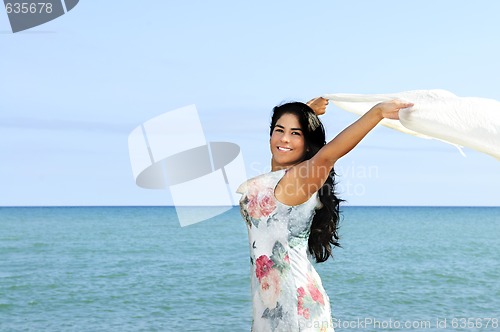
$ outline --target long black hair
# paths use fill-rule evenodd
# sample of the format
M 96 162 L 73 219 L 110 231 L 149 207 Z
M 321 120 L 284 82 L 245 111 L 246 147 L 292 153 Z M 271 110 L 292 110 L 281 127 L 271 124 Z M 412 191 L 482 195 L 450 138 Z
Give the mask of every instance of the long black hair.
M 335 184 L 335 173 L 332 167 L 328 178 L 318 192 L 319 198 L 322 204 L 321 208 L 317 210 L 313 219 L 308 242 L 308 247 L 310 254 L 314 256 L 317 262 L 325 262 L 332 254 L 332 246 L 340 246 L 339 241 L 338 229 L 340 217 L 340 204 L 343 200 L 339 199 L 336 195 L 334 188 Z M 326 143 L 324 127 L 318 117 L 308 105 L 300 102 L 290 102 L 274 107 L 271 121 L 270 130 L 271 136 L 277 122 L 283 114 L 293 114 L 298 118 L 304 137 L 306 149 L 304 160 L 312 158 Z

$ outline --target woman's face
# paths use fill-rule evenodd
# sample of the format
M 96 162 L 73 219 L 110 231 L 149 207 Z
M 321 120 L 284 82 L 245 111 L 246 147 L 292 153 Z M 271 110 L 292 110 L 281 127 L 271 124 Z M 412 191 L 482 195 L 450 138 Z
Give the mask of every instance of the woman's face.
M 272 132 L 270 140 L 270 147 L 272 155 L 272 169 L 276 170 L 284 168 L 288 168 L 302 161 L 305 154 L 305 143 L 304 136 L 297 117 L 292 114 L 283 114 L 278 120 Z

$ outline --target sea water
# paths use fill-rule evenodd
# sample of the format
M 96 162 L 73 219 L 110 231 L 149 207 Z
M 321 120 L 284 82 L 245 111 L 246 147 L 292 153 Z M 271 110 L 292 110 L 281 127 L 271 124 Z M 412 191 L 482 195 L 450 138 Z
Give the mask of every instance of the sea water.
M 246 229 L 237 207 L 212 219 L 188 227 L 180 228 L 174 207 L 14 207 L 0 209 L 0 331 L 250 331 L 251 309 L 248 247 Z M 334 249 L 334 259 L 316 266 L 332 304 L 333 321 L 337 331 L 500 331 L 500 208 L 430 207 L 344 207 L 340 231 L 342 248 Z

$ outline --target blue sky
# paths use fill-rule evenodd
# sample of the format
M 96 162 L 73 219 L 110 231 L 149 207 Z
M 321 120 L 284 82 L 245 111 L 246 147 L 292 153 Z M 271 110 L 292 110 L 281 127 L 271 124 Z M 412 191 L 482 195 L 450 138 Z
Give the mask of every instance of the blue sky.
M 128 134 L 140 124 L 167 111 L 192 104 L 197 106 L 207 140 L 235 142 L 241 147 L 249 178 L 269 170 L 268 126 L 271 107 L 285 100 L 306 100 L 324 93 L 388 93 L 419 89 L 446 89 L 458 95 L 500 99 L 500 47 L 498 14 L 500 2 L 494 0 L 471 2 L 421 0 L 417 1 L 290 1 L 237 3 L 233 1 L 159 1 L 140 4 L 134 1 L 102 2 L 82 0 L 72 11 L 55 20 L 27 31 L 12 34 L 5 11 L 0 11 L 0 152 L 0 205 L 167 205 L 172 203 L 168 190 L 148 190 L 137 187 L 132 176 L 127 143 Z M 427 141 L 381 127 L 375 129 L 357 148 L 337 164 L 339 189 L 349 205 L 447 205 L 500 206 L 500 162 L 487 155 L 467 149 L 465 158 L 453 147 L 436 141 Z M 353 115 L 331 106 L 323 118 L 329 139 L 357 118 Z

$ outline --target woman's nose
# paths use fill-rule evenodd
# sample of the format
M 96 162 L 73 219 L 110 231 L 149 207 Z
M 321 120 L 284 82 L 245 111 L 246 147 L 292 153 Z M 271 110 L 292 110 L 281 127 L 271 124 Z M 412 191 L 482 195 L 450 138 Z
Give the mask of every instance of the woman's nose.
M 281 137 L 281 141 L 284 142 L 289 142 L 289 138 L 287 134 L 283 134 Z

